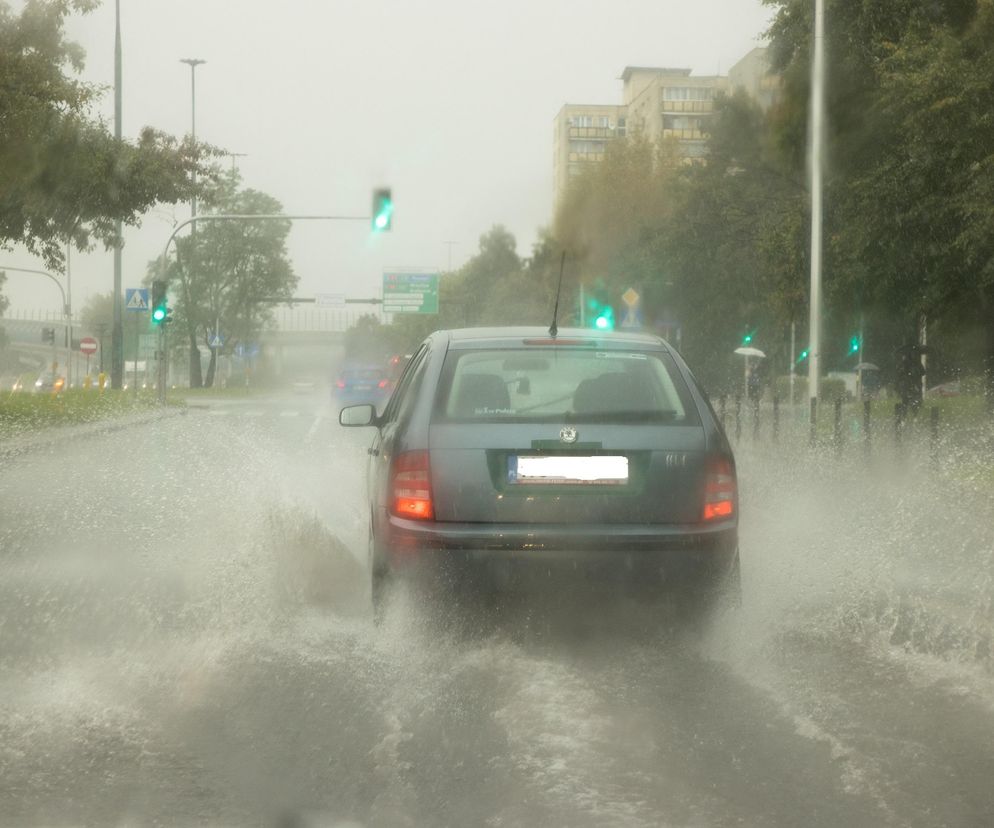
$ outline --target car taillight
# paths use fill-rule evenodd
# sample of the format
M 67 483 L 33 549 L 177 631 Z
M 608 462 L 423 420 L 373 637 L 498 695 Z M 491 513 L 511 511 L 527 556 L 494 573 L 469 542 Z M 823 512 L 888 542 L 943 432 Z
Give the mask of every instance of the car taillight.
M 337 388 L 342 389 L 346 388 L 346 382 L 345 384 L 344 380 L 339 379 L 336 383 Z
M 703 520 L 708 521 L 732 517 L 735 512 L 735 504 L 737 487 L 734 469 L 730 460 L 725 457 L 715 457 L 710 460 L 706 468 L 704 491 Z
M 380 381 L 379 380 L 378 387 L 381 389 L 387 388 L 389 384 L 389 380 L 384 379 Z
M 398 454 L 393 461 L 391 480 L 391 513 L 398 517 L 422 520 L 432 520 L 434 516 L 430 480 L 429 452 L 425 451 L 412 451 Z

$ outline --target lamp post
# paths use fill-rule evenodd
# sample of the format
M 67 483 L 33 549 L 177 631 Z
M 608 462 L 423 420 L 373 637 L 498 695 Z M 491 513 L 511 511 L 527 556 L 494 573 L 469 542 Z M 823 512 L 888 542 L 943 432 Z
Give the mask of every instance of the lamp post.
M 815 0 L 815 10 L 810 113 L 811 217 L 809 340 L 809 376 L 810 434 L 811 441 L 815 441 L 817 420 L 817 400 L 819 392 L 821 298 L 822 278 L 823 168 L 825 121 L 825 54 L 824 31 L 824 0 Z
M 206 62 L 204 59 L 191 58 L 180 59 L 180 62 L 189 65 L 191 72 L 191 136 L 195 151 L 196 137 L 196 67 Z M 190 376 L 192 381 L 194 375 L 194 364 L 196 364 L 196 376 L 201 377 L 201 369 L 199 351 L 194 340 L 191 338 L 190 359 Z M 196 224 L 194 220 L 191 226 L 191 251 L 190 260 L 188 265 L 191 277 L 196 264 Z M 194 190 L 191 200 L 191 219 L 197 219 L 197 198 L 196 194 L 197 174 L 195 165 L 193 172 L 192 179 Z M 160 328 L 160 344 L 163 355 L 165 352 L 164 329 Z M 164 387 L 164 381 L 160 384 Z M 202 385 L 202 381 L 197 382 Z
M 122 222 L 118 220 L 115 226 L 117 238 L 113 255 L 113 312 L 111 370 L 111 388 L 119 389 L 123 386 L 124 363 L 124 351 L 122 309 L 122 263 L 121 236 L 123 232 Z M 115 1 L 115 139 L 120 142 L 122 135 L 122 54 L 120 16 L 120 0 Z

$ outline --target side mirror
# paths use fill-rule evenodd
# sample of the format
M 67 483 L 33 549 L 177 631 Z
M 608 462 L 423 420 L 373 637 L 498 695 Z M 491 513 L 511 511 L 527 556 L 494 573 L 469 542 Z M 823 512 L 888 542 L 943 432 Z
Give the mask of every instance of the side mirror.
M 342 409 L 339 414 L 339 424 L 346 427 L 355 427 L 372 426 L 377 424 L 377 417 L 375 407 L 370 404 L 355 405 L 349 406 Z

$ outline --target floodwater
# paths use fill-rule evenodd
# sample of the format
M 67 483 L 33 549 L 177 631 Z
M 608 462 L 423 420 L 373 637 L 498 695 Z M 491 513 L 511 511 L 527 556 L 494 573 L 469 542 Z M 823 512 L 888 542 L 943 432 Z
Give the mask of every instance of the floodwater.
M 224 403 L 105 434 L 65 439 L 0 462 L 0 823 L 10 825 L 674 825 L 974 826 L 994 823 L 994 668 L 990 644 L 994 622 L 994 499 L 981 473 L 950 456 L 935 468 L 919 455 L 866 462 L 856 450 L 844 457 L 745 439 L 738 452 L 742 505 L 743 606 L 703 635 L 655 627 L 621 599 L 552 610 L 534 597 L 490 622 L 444 618 L 402 593 L 379 630 L 371 624 L 365 568 L 364 433 L 339 429 L 322 394 Z

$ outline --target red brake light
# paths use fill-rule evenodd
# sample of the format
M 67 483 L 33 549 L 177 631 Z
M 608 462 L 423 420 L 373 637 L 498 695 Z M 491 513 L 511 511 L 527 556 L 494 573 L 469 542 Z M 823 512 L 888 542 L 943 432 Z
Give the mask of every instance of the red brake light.
M 346 388 L 346 384 L 343 379 L 339 379 L 336 383 L 337 388 L 342 389 Z
M 710 460 L 706 469 L 704 491 L 703 520 L 707 521 L 732 517 L 735 513 L 735 505 L 737 490 L 737 485 L 734 469 L 730 460 L 725 457 L 715 457 Z
M 398 517 L 421 520 L 432 520 L 434 516 L 430 480 L 429 452 L 425 451 L 412 451 L 399 454 L 394 458 L 391 477 L 391 513 Z
M 382 389 L 388 387 L 389 383 L 389 381 L 385 379 L 384 379 L 380 381 L 379 380 L 378 387 Z

